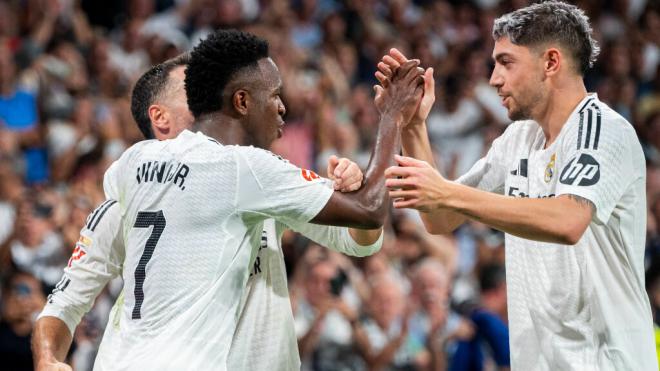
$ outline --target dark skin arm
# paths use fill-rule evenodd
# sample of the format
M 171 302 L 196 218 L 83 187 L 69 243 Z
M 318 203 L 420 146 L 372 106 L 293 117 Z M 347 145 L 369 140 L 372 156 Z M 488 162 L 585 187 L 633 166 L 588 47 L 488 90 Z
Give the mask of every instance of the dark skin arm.
M 394 71 L 391 84 L 382 91 L 382 104 L 378 105 L 381 114 L 376 142 L 369 165 L 366 171 L 364 184 L 358 191 L 351 193 L 334 192 L 327 204 L 311 222 L 317 224 L 334 225 L 368 229 L 375 229 L 383 225 L 389 206 L 389 199 L 385 186 L 384 172 L 393 162 L 394 155 L 399 153 L 401 145 L 400 140 L 401 130 L 410 120 L 417 108 L 423 92 L 423 78 L 418 68 L 419 62 L 414 59 L 403 64 Z

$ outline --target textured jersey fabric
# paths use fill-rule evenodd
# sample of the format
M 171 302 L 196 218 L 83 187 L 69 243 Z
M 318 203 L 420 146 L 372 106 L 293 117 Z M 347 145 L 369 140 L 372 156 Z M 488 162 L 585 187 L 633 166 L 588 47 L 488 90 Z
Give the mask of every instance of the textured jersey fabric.
M 284 224 L 268 218 L 264 223 L 259 252 L 250 270 L 245 294 L 242 299 L 241 313 L 237 329 L 233 337 L 228 362 L 228 370 L 265 370 L 278 371 L 297 370 L 301 367 L 293 316 L 288 290 L 286 270 L 281 244 L 281 237 L 285 229 L 291 229 L 300 233 L 321 245 L 351 256 L 366 256 L 377 252 L 382 245 L 383 235 L 373 244 L 369 246 L 358 245 L 349 234 L 348 228 L 323 226 L 307 223 L 294 223 Z
M 175 139 L 164 141 L 144 141 L 130 148 L 106 174 L 105 190 L 117 194 L 121 214 L 126 256 L 123 266 L 124 290 L 123 304 L 119 312 L 120 330 L 115 333 L 113 350 L 122 356 L 107 365 L 100 364 L 106 359 L 101 353 L 97 358 L 96 369 L 169 369 L 226 370 L 229 348 L 240 316 L 241 302 L 249 275 L 248 267 L 256 260 L 266 219 L 272 218 L 284 223 L 307 222 L 323 208 L 333 191 L 320 180 L 309 177 L 300 169 L 265 150 L 241 146 L 224 146 L 200 133 L 185 131 Z
M 514 122 L 493 144 L 487 155 L 456 182 L 515 197 L 543 198 L 570 194 L 586 198 L 594 204 L 596 210 L 590 224 L 579 242 L 573 246 L 533 241 L 506 234 L 506 267 L 510 332 L 511 364 L 513 370 L 658 370 L 653 345 L 653 326 L 649 303 L 645 290 L 643 261 L 646 227 L 645 163 L 641 146 L 633 128 L 628 122 L 593 95 L 589 95 L 576 107 L 554 142 L 545 148 L 545 137 L 539 125 L 532 121 Z
M 372 246 L 359 246 L 349 234 L 347 228 L 333 227 L 300 222 L 287 225 L 266 219 L 258 252 L 253 264 L 249 266 L 249 277 L 241 303 L 241 312 L 236 331 L 233 336 L 228 359 L 228 369 L 258 369 L 283 370 L 300 369 L 300 364 L 286 278 L 286 270 L 281 248 L 281 234 L 285 228 L 293 229 L 319 244 L 351 256 L 364 256 L 374 254 L 382 245 L 382 235 Z M 72 334 L 84 314 L 89 310 L 96 297 L 109 280 L 120 274 L 124 256 L 124 249 L 120 225 L 121 217 L 118 204 L 113 198 L 118 198 L 116 186 L 109 178 L 105 185 L 108 199 L 90 214 L 69 264 L 65 271 L 61 282 L 50 297 L 41 315 L 57 317 L 64 321 Z M 96 370 L 111 369 L 118 356 L 121 326 L 121 309 L 125 303 L 123 291 L 112 309 L 98 353 Z M 109 174 L 116 171 L 116 162 Z M 326 186 L 332 185 L 326 180 Z
M 121 240 L 119 207 L 116 200 L 109 199 L 104 202 L 89 215 L 60 281 L 49 296 L 47 302 L 39 317 L 52 316 L 61 319 L 67 326 L 72 334 L 84 315 L 89 311 L 99 293 L 111 279 L 121 274 L 121 268 L 124 257 L 124 248 Z

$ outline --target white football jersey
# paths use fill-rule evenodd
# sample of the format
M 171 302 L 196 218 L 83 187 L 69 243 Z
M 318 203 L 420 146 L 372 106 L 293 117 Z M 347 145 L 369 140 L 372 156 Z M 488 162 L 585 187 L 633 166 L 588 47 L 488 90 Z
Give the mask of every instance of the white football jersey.
M 123 240 L 121 241 L 121 229 L 119 206 L 116 200 L 108 199 L 93 211 L 88 217 L 85 225 L 82 229 L 74 250 L 60 281 L 49 296 L 40 317 L 51 316 L 61 319 L 67 326 L 72 334 L 84 315 L 89 311 L 98 295 L 110 280 L 120 275 L 124 256 Z
M 382 245 L 383 235 L 372 246 L 359 246 L 349 234 L 348 228 L 324 226 L 307 223 L 291 223 L 287 225 L 268 218 L 264 223 L 259 253 L 250 269 L 246 290 L 242 300 L 240 319 L 232 340 L 228 361 L 228 370 L 261 370 L 280 371 L 299 370 L 301 366 L 287 282 L 286 269 L 281 244 L 281 237 L 285 229 L 291 229 L 302 234 L 320 245 L 351 256 L 366 256 L 377 252 Z
M 121 356 L 108 365 L 98 365 L 105 357 L 99 353 L 96 367 L 100 369 L 169 369 L 226 370 L 230 344 L 238 322 L 241 301 L 249 274 L 247 267 L 255 261 L 261 241 L 264 220 L 272 218 L 283 223 L 294 224 L 310 221 L 325 205 L 333 192 L 318 176 L 296 167 L 267 151 L 247 146 L 225 146 L 202 134 L 184 131 L 175 139 L 163 141 L 145 141 L 132 146 L 107 173 L 104 185 L 109 193 L 118 195 L 126 255 L 123 266 L 124 290 L 124 303 L 121 309 L 119 341 L 113 341 Z
M 288 370 L 301 368 L 286 280 L 286 269 L 281 248 L 281 235 L 286 228 L 295 230 L 321 245 L 351 256 L 364 256 L 374 254 L 382 245 L 382 237 L 371 246 L 359 246 L 348 233 L 348 228 L 302 223 L 287 226 L 268 218 L 264 223 L 259 251 L 250 270 L 246 290 L 241 301 L 242 308 L 236 332 L 233 337 L 228 363 L 228 369 L 254 369 Z M 123 235 L 120 230 L 121 216 L 112 184 L 106 182 L 108 199 L 90 214 L 61 281 L 54 290 L 40 316 L 54 316 L 65 322 L 72 334 L 83 316 L 89 310 L 98 294 L 109 281 L 120 274 L 124 258 Z M 121 326 L 121 313 L 124 303 L 124 295 L 122 291 L 111 311 L 95 365 L 95 370 L 113 369 L 113 365 L 118 356 Z M 326 186 L 332 187 L 331 182 L 326 180 Z
M 493 144 L 487 155 L 456 182 L 515 197 L 543 198 L 571 194 L 591 200 L 596 209 L 592 220 L 579 242 L 573 246 L 533 241 L 506 234 L 506 271 L 510 335 L 511 365 L 513 370 L 609 370 L 624 371 L 658 370 L 650 306 L 645 290 L 643 261 L 646 227 L 645 159 L 634 129 L 628 122 L 593 95 L 588 95 L 574 110 L 555 141 L 545 149 L 545 136 L 539 125 L 532 121 L 514 122 Z

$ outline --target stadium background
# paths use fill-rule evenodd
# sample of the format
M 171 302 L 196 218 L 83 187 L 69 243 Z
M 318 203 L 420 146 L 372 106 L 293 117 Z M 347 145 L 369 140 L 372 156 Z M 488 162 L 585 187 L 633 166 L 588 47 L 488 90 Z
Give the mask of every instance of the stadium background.
M 501 14 L 528 4 L 521 0 L 436 1 L 432 0 L 157 0 L 96 1 L 54 0 L 1 0 L 0 7 L 0 271 L 5 284 L 16 267 L 30 274 L 21 278 L 22 285 L 1 291 L 0 368 L 7 370 L 29 357 L 29 337 L 34 319 L 67 262 L 88 213 L 104 199 L 101 186 L 104 170 L 131 144 L 142 139 L 129 112 L 131 86 L 148 67 L 189 49 L 215 27 L 238 27 L 266 38 L 283 77 L 287 111 L 285 135 L 272 148 L 299 166 L 324 172 L 327 157 L 336 153 L 366 166 L 378 118 L 372 103 L 375 64 L 392 45 L 435 69 L 438 98 L 427 125 L 441 171 L 452 180 L 470 167 L 509 122 L 495 92 L 488 86 L 493 42 L 490 33 L 493 20 Z M 507 363 L 508 345 L 502 325 L 506 322 L 503 235 L 478 223 L 470 223 L 449 236 L 426 235 L 415 213 L 394 212 L 388 225 L 383 250 L 371 258 L 353 259 L 331 253 L 290 232 L 283 240 L 304 370 L 361 370 L 378 365 L 394 370 L 440 369 L 469 370 L 482 361 L 487 370 Z M 602 51 L 595 68 L 585 76 L 588 89 L 634 124 L 647 158 L 648 221 L 646 247 L 647 287 L 655 315 L 660 305 L 660 7 L 657 2 L 642 0 L 577 1 L 590 17 Z M 90 370 L 109 311 L 122 284 L 114 281 L 101 295 L 74 335 L 75 347 L 70 356 L 76 370 Z

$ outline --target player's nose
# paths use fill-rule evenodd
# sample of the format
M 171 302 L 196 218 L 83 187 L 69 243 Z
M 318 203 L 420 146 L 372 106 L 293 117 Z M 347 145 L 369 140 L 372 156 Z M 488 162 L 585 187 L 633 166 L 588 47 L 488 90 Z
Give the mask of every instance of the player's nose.
M 493 69 L 493 70 L 490 77 L 489 84 L 494 87 L 499 88 L 503 85 L 504 82 L 502 77 L 499 73 L 498 74 L 496 69 Z

